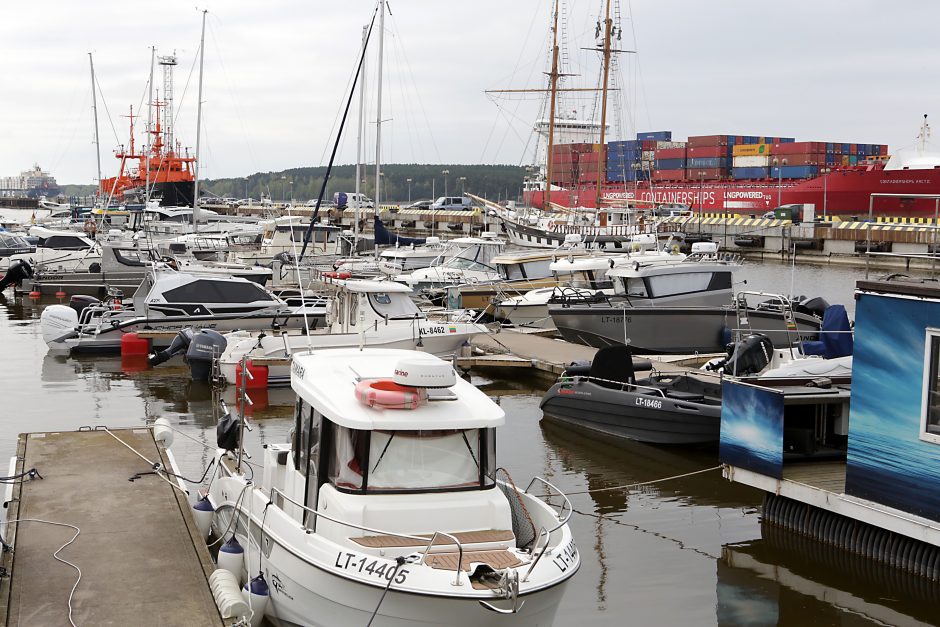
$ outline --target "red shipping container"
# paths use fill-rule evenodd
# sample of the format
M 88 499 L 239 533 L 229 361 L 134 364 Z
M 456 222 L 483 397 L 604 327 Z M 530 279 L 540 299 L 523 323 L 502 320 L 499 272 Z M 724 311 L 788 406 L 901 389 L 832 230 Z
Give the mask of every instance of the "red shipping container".
M 655 150 L 657 141 L 655 140 L 643 140 L 641 143 L 642 150 L 646 151 L 649 150 Z
M 857 144 L 850 144 L 850 150 L 848 154 L 853 155 L 857 154 Z
M 834 143 L 833 146 L 833 154 L 840 155 L 842 154 L 842 145 L 839 143 Z
M 584 153 L 580 154 L 578 158 L 580 163 L 597 163 L 603 160 L 603 153 L 598 153 L 592 152 L 590 153 Z
M 652 179 L 656 181 L 670 181 L 674 180 L 677 181 L 685 179 L 685 170 L 679 169 L 674 170 L 654 170 L 652 173 Z
M 686 148 L 681 148 L 656 149 L 655 153 L 655 159 L 684 159 L 686 156 Z
M 728 148 L 725 144 L 721 146 L 700 146 L 688 148 L 686 152 L 688 158 L 720 158 L 728 156 Z
M 701 180 L 715 180 L 728 177 L 728 170 L 724 168 L 702 169 L 697 168 L 686 171 L 688 180 L 694 181 Z
M 554 154 L 552 157 L 552 164 L 572 164 L 578 162 L 578 154 Z
M 706 136 L 692 136 L 688 138 L 687 147 L 691 148 L 694 147 L 717 146 L 728 146 L 728 135 L 708 135 Z
M 812 154 L 825 153 L 825 143 L 821 142 L 807 142 L 776 143 L 773 147 L 771 155 Z
M 810 154 L 801 154 L 799 155 L 789 154 L 782 156 L 775 155 L 770 158 L 770 165 L 774 167 L 774 160 L 776 159 L 779 165 L 784 165 L 784 160 L 786 166 L 813 165 L 825 164 L 825 153 L 814 153 Z
M 880 145 L 879 148 L 879 154 L 885 156 L 888 154 L 888 146 L 886 145 Z

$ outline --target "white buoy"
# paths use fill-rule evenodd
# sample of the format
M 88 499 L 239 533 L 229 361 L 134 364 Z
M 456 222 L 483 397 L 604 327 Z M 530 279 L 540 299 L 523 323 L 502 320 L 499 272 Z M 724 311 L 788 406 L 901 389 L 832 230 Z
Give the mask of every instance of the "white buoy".
M 259 627 L 263 617 L 270 595 L 268 586 L 265 581 L 263 575 L 259 574 L 243 586 L 242 591 L 243 596 L 248 603 L 252 611 L 251 623 L 251 627 Z
M 158 418 L 153 424 L 153 435 L 155 440 L 162 443 L 164 447 L 168 449 L 171 447 L 174 440 L 174 433 L 169 421 L 164 418 Z
M 217 560 L 217 564 L 220 569 L 227 570 L 235 575 L 236 579 L 240 582 L 244 568 L 244 550 L 233 534 L 231 538 L 220 547 Z
M 214 513 L 214 508 L 206 495 L 195 502 L 193 506 L 193 518 L 198 528 L 204 539 L 208 539 L 209 534 Z
M 241 593 L 241 589 L 238 579 L 227 570 L 218 569 L 209 576 L 210 588 L 223 618 L 245 618 L 251 613 L 248 605 Z

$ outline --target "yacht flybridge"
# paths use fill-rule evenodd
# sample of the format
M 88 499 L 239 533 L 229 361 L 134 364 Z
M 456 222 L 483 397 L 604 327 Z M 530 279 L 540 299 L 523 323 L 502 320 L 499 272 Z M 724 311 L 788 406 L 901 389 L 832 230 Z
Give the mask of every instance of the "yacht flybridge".
M 292 442 L 265 447 L 263 476 L 259 478 L 240 458 L 238 428 L 223 433 L 207 500 L 214 510 L 211 526 L 217 537 L 246 547 L 234 569 L 241 578 L 263 576 L 271 595 L 263 612 L 289 624 L 366 625 L 373 618 L 381 625 L 551 625 L 566 584 L 581 565 L 567 521 L 571 511 L 567 498 L 544 479 L 532 479 L 539 492 L 554 492 L 562 511 L 541 500 L 496 465 L 495 432 L 505 419 L 503 410 L 470 383 L 457 377 L 450 364 L 427 354 L 393 349 L 339 349 L 296 356 L 292 368 L 292 386 L 298 396 Z

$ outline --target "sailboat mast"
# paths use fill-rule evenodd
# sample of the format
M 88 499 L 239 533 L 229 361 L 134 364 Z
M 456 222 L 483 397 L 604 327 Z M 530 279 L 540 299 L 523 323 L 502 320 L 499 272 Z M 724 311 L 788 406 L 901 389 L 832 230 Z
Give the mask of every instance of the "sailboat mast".
M 559 0 L 555 0 L 553 26 L 552 66 L 550 76 L 550 105 L 546 162 L 546 175 L 545 188 L 542 205 L 544 210 L 550 206 L 551 199 L 552 171 L 552 153 L 554 142 L 554 126 L 556 111 L 557 82 L 559 77 L 558 62 L 559 49 L 557 42 L 559 6 Z
M 203 81 L 204 55 L 204 42 L 206 15 L 207 10 L 203 10 L 203 14 L 200 47 L 200 64 L 198 84 L 197 113 L 196 139 L 195 156 L 195 176 L 193 206 L 193 219 L 194 231 L 198 222 L 199 188 L 200 148 Z
M 357 157 L 355 174 L 356 178 L 355 185 L 355 191 L 356 197 L 354 209 L 354 241 L 358 242 L 359 234 L 360 206 L 360 192 L 364 118 L 365 88 L 365 63 L 363 60 L 363 81 L 360 86 L 359 99 L 359 114 L 357 128 Z M 362 36 L 362 58 L 365 58 L 366 47 L 368 38 L 369 29 L 369 25 L 364 25 Z
M 96 101 L 96 83 L 92 55 L 92 53 L 88 53 L 91 73 L 93 114 L 94 122 L 97 169 L 97 178 L 99 190 L 99 198 L 100 200 L 101 172 L 100 147 L 98 121 Z
M 611 43 L 612 21 L 610 17 L 610 0 L 607 0 L 605 12 L 604 31 L 603 68 L 603 78 L 600 135 L 600 144 L 602 151 L 605 140 L 609 72 L 611 55 Z M 605 168 L 598 167 L 596 186 L 596 199 L 595 207 L 599 211 L 601 207 L 601 191 L 602 179 Z
M 382 117 L 381 113 L 382 109 L 382 74 L 384 39 L 385 0 L 379 0 L 380 7 L 379 22 L 379 35 L 378 52 L 377 75 L 377 101 L 376 134 L 376 148 L 375 189 L 374 212 L 378 212 L 380 200 L 381 162 L 381 133 Z
M 150 170 L 151 144 L 152 138 L 151 134 L 153 118 L 152 112 L 153 106 L 153 82 L 155 51 L 155 47 L 151 46 L 151 57 L 150 72 L 148 84 L 148 111 L 146 135 L 148 139 L 145 148 L 145 157 L 143 163 L 146 169 L 145 198 L 145 210 L 150 200 Z

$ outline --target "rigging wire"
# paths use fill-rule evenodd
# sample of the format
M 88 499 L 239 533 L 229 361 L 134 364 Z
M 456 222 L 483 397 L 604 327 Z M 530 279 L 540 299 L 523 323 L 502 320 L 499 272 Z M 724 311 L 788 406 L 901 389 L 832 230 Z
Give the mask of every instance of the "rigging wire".
M 120 145 L 120 140 L 112 119 L 110 112 L 107 106 L 107 101 L 105 97 L 96 72 L 95 77 L 95 84 L 101 97 L 102 105 L 104 106 L 105 112 L 115 138 L 116 144 Z

